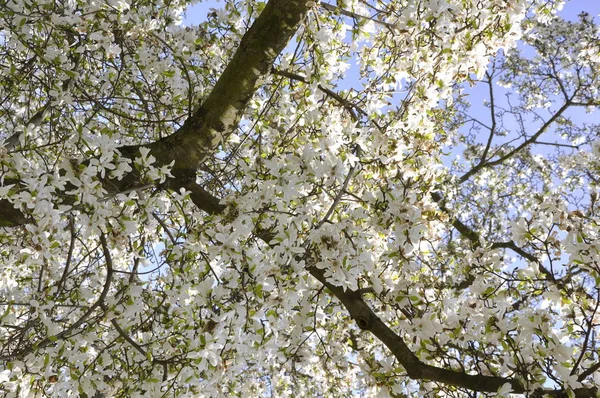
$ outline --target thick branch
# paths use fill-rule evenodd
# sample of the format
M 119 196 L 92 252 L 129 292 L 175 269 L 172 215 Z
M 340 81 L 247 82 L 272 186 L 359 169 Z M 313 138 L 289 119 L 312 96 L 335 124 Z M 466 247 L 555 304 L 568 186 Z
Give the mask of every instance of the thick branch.
M 514 379 L 477 374 L 473 375 L 462 372 L 432 366 L 424 363 L 412 352 L 403 339 L 386 325 L 363 300 L 359 291 L 346 290 L 341 287 L 332 285 L 327 280 L 322 269 L 309 266 L 308 271 L 325 286 L 329 289 L 329 291 L 341 301 L 361 329 L 370 331 L 376 337 L 386 346 L 405 369 L 410 378 L 420 380 L 428 380 L 480 392 L 495 392 L 506 383 L 510 384 L 514 393 L 522 394 L 526 392 L 525 388 L 518 380 Z M 540 389 L 535 391 L 533 396 L 567 397 L 566 390 L 544 390 Z M 575 397 L 582 398 L 589 398 L 596 397 L 597 388 L 579 388 L 574 390 Z
M 207 156 L 212 155 L 220 142 L 236 129 L 245 109 L 261 83 L 260 78 L 269 73 L 276 58 L 296 32 L 301 21 L 309 9 L 309 0 L 270 0 L 263 11 L 243 37 L 238 48 L 210 94 L 200 107 L 184 124 L 177 132 L 166 138 L 149 145 L 152 154 L 163 164 L 168 164 L 175 159 L 173 174 L 177 176 L 181 174 L 194 173 Z
M 449 385 L 466 388 L 474 391 L 489 392 L 495 392 L 506 383 L 510 383 L 516 393 L 521 393 L 525 391 L 523 387 L 518 381 L 505 378 L 479 375 L 471 375 L 461 372 L 440 368 L 425 364 L 413 353 L 401 337 L 388 327 L 372 310 L 363 300 L 359 293 L 349 290 L 345 290 L 341 287 L 335 286 L 328 282 L 322 270 L 315 267 L 308 267 L 309 272 L 324 285 L 328 288 L 330 292 L 340 300 L 361 329 L 370 331 L 388 348 L 405 369 L 409 377 L 413 379 L 421 379 L 440 382 Z
M 173 135 L 148 145 L 160 165 L 170 164 L 174 160 L 173 174 L 175 179 L 166 183 L 169 188 L 183 187 L 192 191 L 192 199 L 198 207 L 212 214 L 222 213 L 225 207 L 219 203 L 218 199 L 195 184 L 195 174 L 199 165 L 214 152 L 218 144 L 237 127 L 244 110 L 260 84 L 259 79 L 270 71 L 275 59 L 295 32 L 299 23 L 307 11 L 310 0 L 270 0 L 264 10 L 243 38 L 237 51 L 209 96 L 199 109 Z M 525 393 L 523 385 L 518 380 L 499 377 L 468 374 L 425 364 L 412 352 L 403 339 L 385 324 L 364 301 L 358 292 L 343 289 L 328 282 L 322 269 L 310 266 L 306 269 L 341 301 L 361 329 L 370 331 L 387 347 L 406 370 L 410 378 L 429 380 L 476 391 L 494 392 L 507 382 L 512 386 L 515 393 Z M 13 206 L 6 201 L 0 201 L 0 226 L 17 225 L 28 221 L 23 214 L 7 211 Z M 110 285 L 112 269 L 108 263 L 106 283 L 99 299 L 73 326 L 80 326 L 103 301 Z M 139 176 L 133 173 L 121 181 L 112 181 L 112 191 L 120 191 L 140 185 Z M 129 158 L 135 157 L 139 150 L 138 146 L 121 148 L 123 155 Z M 576 391 L 578 397 L 592 396 L 592 389 Z M 107 262 L 110 260 L 103 235 L 101 241 Z M 544 391 L 557 397 L 563 391 Z M 495 163 L 491 161 L 483 166 L 490 167 Z M 510 155 L 521 149 L 517 147 Z
M 262 12 L 243 37 L 238 48 L 210 94 L 200 107 L 184 124 L 180 129 L 170 136 L 144 146 L 151 150 L 151 155 L 157 159 L 157 166 L 167 165 L 174 161 L 172 172 L 175 178 L 165 184 L 168 188 L 177 189 L 183 187 L 189 188 L 194 181 L 198 167 L 206 158 L 214 153 L 219 143 L 236 129 L 247 104 L 261 84 L 260 78 L 269 73 L 276 58 L 297 30 L 300 22 L 308 11 L 311 1 L 303 0 L 270 0 Z M 112 194 L 137 188 L 145 184 L 135 170 L 120 180 L 104 180 L 103 184 L 106 190 Z M 27 216 L 16 209 L 6 200 L 0 200 L 0 226 L 7 227 L 21 225 L 29 221 Z M 119 149 L 125 158 L 132 159 L 139 155 L 140 146 L 127 146 Z M 202 208 L 213 214 L 219 205 L 209 201 Z M 194 202 L 201 202 L 204 194 L 193 189 Z

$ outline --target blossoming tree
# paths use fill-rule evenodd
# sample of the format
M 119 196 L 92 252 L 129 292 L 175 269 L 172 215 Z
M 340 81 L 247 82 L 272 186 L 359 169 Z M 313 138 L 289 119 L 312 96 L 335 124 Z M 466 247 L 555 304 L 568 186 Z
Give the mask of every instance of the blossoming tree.
M 44 396 L 118 397 L 203 396 L 508 396 L 595 397 L 599 386 L 600 260 L 598 193 L 600 162 L 599 126 L 583 114 L 599 105 L 600 38 L 593 20 L 584 14 L 576 24 L 553 16 L 558 3 L 547 0 L 350 0 L 333 3 L 301 0 L 227 1 L 198 26 L 181 25 L 185 0 L 9 0 L 0 4 L 0 136 L 0 393 L 7 397 Z M 487 108 L 470 111 L 463 84 L 480 79 L 489 92 Z M 513 46 L 521 37 L 527 45 L 521 54 Z M 502 101 L 502 90 L 515 93 Z M 356 78 L 344 79 L 350 67 Z

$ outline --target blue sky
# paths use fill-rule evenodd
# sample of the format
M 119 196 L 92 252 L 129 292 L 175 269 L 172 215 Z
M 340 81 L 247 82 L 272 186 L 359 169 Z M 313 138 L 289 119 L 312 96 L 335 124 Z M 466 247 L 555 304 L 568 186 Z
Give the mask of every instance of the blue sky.
M 574 0 L 567 2 L 564 7 L 560 14 L 566 19 L 575 20 L 578 14 L 585 11 L 592 15 L 597 16 L 600 14 L 600 0 Z

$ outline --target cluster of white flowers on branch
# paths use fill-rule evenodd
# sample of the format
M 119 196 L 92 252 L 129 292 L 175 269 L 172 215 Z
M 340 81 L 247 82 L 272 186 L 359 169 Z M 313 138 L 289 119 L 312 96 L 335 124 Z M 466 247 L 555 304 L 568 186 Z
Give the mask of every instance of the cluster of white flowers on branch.
M 452 0 L 349 0 L 335 4 L 302 0 L 226 1 L 198 26 L 182 25 L 185 0 L 10 0 L 0 5 L 0 134 L 4 140 L 0 150 L 0 393 L 4 396 L 287 396 L 296 395 L 463 396 L 467 394 L 594 397 L 598 391 L 600 240 L 598 232 L 598 125 L 574 122 L 573 112 L 598 106 L 599 29 L 588 15 L 575 24 L 555 17 L 555 0 Z M 461 84 L 479 79 L 489 88 L 488 114 L 473 116 Z M 496 85 L 511 86 L 518 99 L 499 100 Z M 520 54 L 513 46 L 522 38 L 534 56 Z M 452 162 L 447 153 L 464 155 Z

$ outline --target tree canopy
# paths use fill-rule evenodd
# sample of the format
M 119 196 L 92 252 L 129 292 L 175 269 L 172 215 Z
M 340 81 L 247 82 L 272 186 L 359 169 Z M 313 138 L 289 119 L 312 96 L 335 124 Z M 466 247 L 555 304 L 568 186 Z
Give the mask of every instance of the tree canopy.
M 350 0 L 334 2 L 300 0 L 228 1 L 214 4 L 205 21 L 186 27 L 181 20 L 192 0 L 6 0 L 0 6 L 0 394 L 7 397 L 379 396 L 465 396 L 596 397 L 600 383 L 600 343 L 596 334 L 600 324 L 600 138 L 594 110 L 600 103 L 600 36 L 593 18 L 584 13 L 574 22 L 555 15 L 561 4 L 552 0 Z M 485 104 L 470 103 L 473 84 L 487 96 Z

